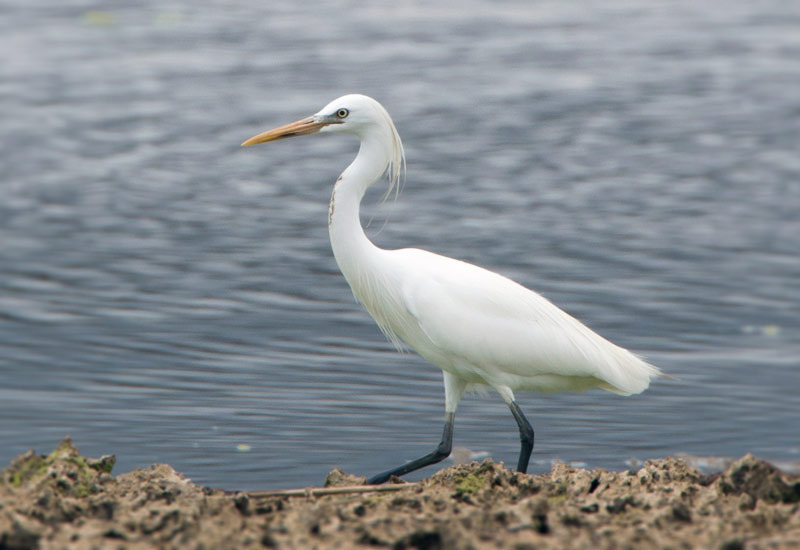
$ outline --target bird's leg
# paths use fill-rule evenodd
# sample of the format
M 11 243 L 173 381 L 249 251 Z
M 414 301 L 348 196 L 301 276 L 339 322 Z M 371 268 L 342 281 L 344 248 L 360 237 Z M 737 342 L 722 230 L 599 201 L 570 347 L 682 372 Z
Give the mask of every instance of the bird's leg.
M 384 483 L 393 476 L 400 476 L 432 464 L 438 463 L 450 455 L 452 447 L 454 420 L 455 412 L 447 412 L 446 417 L 445 424 L 441 441 L 434 451 L 420 458 L 416 459 L 396 468 L 378 474 L 368 479 L 366 483 L 371 485 Z
M 380 484 L 385 482 L 392 476 L 400 476 L 432 464 L 436 464 L 449 456 L 452 448 L 454 421 L 455 413 L 466 386 L 466 382 L 447 371 L 443 371 L 443 377 L 445 393 L 445 424 L 441 440 L 435 451 L 429 454 L 400 466 L 377 475 L 367 480 L 367 484 Z
M 520 473 L 526 473 L 530 457 L 534 444 L 534 430 L 519 406 L 516 401 L 510 401 L 508 405 L 518 425 L 520 434 L 521 446 L 517 469 Z

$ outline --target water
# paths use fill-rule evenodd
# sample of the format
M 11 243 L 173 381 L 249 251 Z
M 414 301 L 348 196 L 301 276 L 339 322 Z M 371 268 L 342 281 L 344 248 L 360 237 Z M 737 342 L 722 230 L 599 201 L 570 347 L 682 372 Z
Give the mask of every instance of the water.
M 600 7 L 558 2 L 467 3 L 455 11 L 443 2 L 370 7 L 350 2 L 280 5 L 224 2 L 122 2 L 105 5 L 75 0 L 65 2 L 0 3 L 1 188 L 0 220 L 0 463 L 31 447 L 46 453 L 69 433 L 86 455 L 118 454 L 117 472 L 165 461 L 200 483 L 233 489 L 302 486 L 318 483 L 332 466 L 367 475 L 430 451 L 440 436 L 443 408 L 440 372 L 412 354 L 397 354 L 351 297 L 328 248 L 326 218 L 331 183 L 355 153 L 355 142 L 345 137 L 306 138 L 242 150 L 238 143 L 257 132 L 310 114 L 340 94 L 357 91 L 375 96 L 388 107 L 406 144 L 409 178 L 397 203 L 380 206 L 380 189 L 366 197 L 365 215 L 371 237 L 383 247 L 419 246 L 495 269 L 542 293 L 607 337 L 640 353 L 676 377 L 629 399 L 603 393 L 517 396 L 536 428 L 535 472 L 556 458 L 616 469 L 626 461 L 682 452 L 737 457 L 748 451 L 772 460 L 800 460 L 797 431 L 800 382 L 800 94 L 800 9 L 785 3 L 606 2 Z M 466 398 L 457 417 L 455 443 L 514 464 L 519 449 L 515 423 L 498 396 Z

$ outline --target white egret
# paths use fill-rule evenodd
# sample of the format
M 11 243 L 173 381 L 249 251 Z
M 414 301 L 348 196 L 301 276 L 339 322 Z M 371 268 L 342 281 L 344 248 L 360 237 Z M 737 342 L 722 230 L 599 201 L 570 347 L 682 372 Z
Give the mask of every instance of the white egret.
M 356 299 L 364 306 L 386 336 L 397 346 L 406 345 L 443 370 L 445 397 L 445 424 L 441 442 L 432 453 L 372 477 L 367 483 L 377 484 L 445 459 L 451 453 L 455 412 L 464 391 L 474 386 L 488 386 L 496 390 L 509 407 L 519 428 L 521 447 L 517 469 L 526 472 L 534 441 L 534 430 L 515 400 L 515 390 L 531 390 L 546 393 L 568 390 L 581 391 L 595 387 L 626 396 L 643 392 L 661 371 L 626 350 L 606 340 L 538 294 L 505 277 L 468 263 L 419 249 L 384 250 L 374 245 L 365 235 L 359 217 L 360 202 L 367 188 L 386 174 L 392 191 L 406 165 L 401 140 L 385 107 L 370 97 L 356 94 L 341 96 L 310 117 L 259 134 L 242 143 L 246 146 L 313 133 L 351 133 L 361 139 L 357 158 L 341 173 L 334 186 L 329 209 L 329 233 L 334 256 Z

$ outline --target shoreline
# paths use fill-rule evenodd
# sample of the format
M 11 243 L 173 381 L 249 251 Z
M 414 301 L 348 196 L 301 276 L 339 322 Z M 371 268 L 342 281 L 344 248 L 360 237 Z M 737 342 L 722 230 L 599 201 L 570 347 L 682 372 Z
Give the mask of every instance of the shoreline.
M 556 463 L 549 474 L 521 475 L 489 460 L 448 467 L 419 482 L 366 487 L 363 480 L 334 469 L 328 476 L 325 489 L 308 488 L 278 491 L 229 492 L 198 486 L 167 465 L 160 464 L 113 476 L 114 457 L 84 458 L 67 437 L 49 456 L 25 452 L 3 470 L 0 486 L 0 548 L 112 548 L 116 549 L 175 548 L 219 549 L 230 548 L 378 548 L 459 549 L 508 548 L 513 550 L 563 548 L 714 548 L 729 550 L 748 548 L 800 548 L 800 478 L 750 455 L 735 460 L 721 473 L 703 474 L 675 457 L 647 461 L 633 471 L 588 470 Z

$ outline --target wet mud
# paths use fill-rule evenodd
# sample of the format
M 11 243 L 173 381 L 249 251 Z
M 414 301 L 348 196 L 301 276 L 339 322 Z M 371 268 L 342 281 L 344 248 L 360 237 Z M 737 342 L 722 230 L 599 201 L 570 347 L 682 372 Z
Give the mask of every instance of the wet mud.
M 227 549 L 281 548 L 285 549 L 370 548 L 411 549 L 623 549 L 627 548 L 800 549 L 800 478 L 749 455 L 732 462 L 723 472 L 706 476 L 675 457 L 649 461 L 631 471 L 588 470 L 557 464 L 548 475 L 520 475 L 491 460 L 449 467 L 418 483 L 397 482 L 377 491 L 364 486 L 363 479 L 335 470 L 326 479 L 327 490 L 305 488 L 294 491 L 234 493 L 198 486 L 164 463 L 113 476 L 114 457 L 84 458 L 68 438 L 51 453 L 43 456 L 29 450 L 4 469 L 0 483 L 0 549 Z

